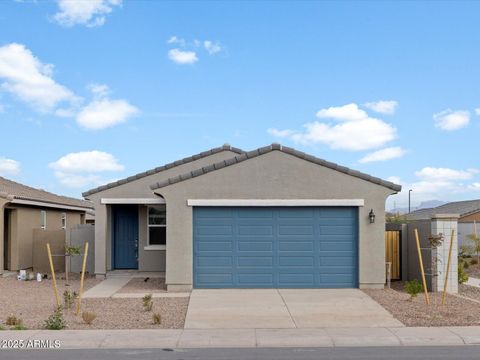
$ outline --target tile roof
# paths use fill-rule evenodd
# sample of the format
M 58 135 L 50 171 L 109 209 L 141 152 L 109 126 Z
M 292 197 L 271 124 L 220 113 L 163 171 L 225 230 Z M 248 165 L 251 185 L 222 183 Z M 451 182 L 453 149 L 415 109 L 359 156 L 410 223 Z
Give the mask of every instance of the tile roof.
M 457 214 L 461 217 L 480 211 L 480 200 L 469 200 L 463 201 L 452 202 L 433 208 L 420 209 L 410 213 L 405 216 L 407 220 L 420 220 L 429 219 L 433 216 L 439 214 Z
M 179 176 L 173 177 L 151 185 L 151 189 L 154 190 L 195 177 L 226 167 L 230 166 L 261 155 L 274 151 L 278 151 L 295 156 L 299 158 L 328 168 L 356 177 L 385 187 L 389 188 L 395 191 L 401 191 L 401 186 L 369 175 L 313 156 L 279 144 L 274 143 L 274 144 L 256 149 L 242 154 L 233 158 L 216 163 L 190 172 Z
M 90 196 L 89 195 L 122 185 L 141 178 L 158 173 L 176 166 L 188 163 L 223 151 L 229 151 L 234 152 L 238 154 L 242 154 L 245 152 L 238 148 L 233 147 L 228 144 L 224 144 L 223 146 L 211 149 L 183 159 L 143 172 L 137 174 L 124 179 L 119 180 L 87 191 L 82 194 L 85 197 Z
M 79 199 L 57 195 L 43 190 L 27 186 L 2 177 L 0 177 L 0 197 L 13 200 L 16 199 L 42 202 L 52 204 L 59 205 L 59 207 L 66 206 L 72 206 L 86 208 L 93 208 L 93 204 L 91 202 Z

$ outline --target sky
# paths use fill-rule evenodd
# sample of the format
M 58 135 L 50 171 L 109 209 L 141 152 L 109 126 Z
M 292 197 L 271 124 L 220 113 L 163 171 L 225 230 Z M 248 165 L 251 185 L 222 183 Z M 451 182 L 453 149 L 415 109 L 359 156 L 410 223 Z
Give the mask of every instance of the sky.
M 0 176 L 57 193 L 77 197 L 84 191 L 226 143 L 247 150 L 278 142 L 316 156 L 402 185 L 404 191 L 387 199 L 387 208 L 407 206 L 408 190 L 412 189 L 412 207 L 428 200 L 450 201 L 480 198 L 480 166 L 478 162 L 478 143 L 480 132 L 480 28 L 478 24 L 480 2 L 366 2 L 182 1 L 95 0 L 23 1 L 0 1 Z

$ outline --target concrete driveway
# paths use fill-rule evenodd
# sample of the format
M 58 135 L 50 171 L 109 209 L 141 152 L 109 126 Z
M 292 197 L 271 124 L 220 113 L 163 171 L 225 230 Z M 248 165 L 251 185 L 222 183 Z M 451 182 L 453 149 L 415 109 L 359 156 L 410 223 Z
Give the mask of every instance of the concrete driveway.
M 192 291 L 185 324 L 185 329 L 231 329 L 254 328 L 308 328 L 331 327 L 399 327 L 404 326 L 381 306 L 362 291 L 357 289 L 232 289 L 210 290 L 198 289 Z

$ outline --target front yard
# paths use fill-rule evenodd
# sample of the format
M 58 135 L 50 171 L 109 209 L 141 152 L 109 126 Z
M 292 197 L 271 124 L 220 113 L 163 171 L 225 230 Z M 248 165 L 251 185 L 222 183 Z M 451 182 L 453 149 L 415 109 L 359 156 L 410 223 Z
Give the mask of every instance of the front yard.
M 81 316 L 75 316 L 75 305 L 63 311 L 68 329 L 137 329 L 160 328 L 183 328 L 189 299 L 185 298 L 153 298 L 153 306 L 152 311 L 144 311 L 141 298 L 94 298 L 82 300 L 82 310 L 96 313 L 96 318 L 90 326 L 84 323 Z M 11 328 L 5 324 L 7 317 L 13 315 L 23 320 L 23 325 L 29 329 L 44 329 L 44 322 L 53 311 L 55 303 L 51 279 L 40 282 L 32 281 L 19 281 L 14 277 L 0 278 L 0 326 L 6 329 Z M 65 280 L 56 280 L 59 289 L 60 301 L 63 305 L 63 292 L 67 290 L 79 292 L 79 281 L 72 273 L 69 287 L 65 285 Z M 143 278 L 128 284 L 125 292 L 139 292 Z M 144 285 L 148 288 L 144 292 L 154 293 L 154 288 L 160 281 L 151 279 Z M 85 278 L 85 291 L 101 281 L 94 278 Z M 161 321 L 160 325 L 153 325 L 153 313 L 160 313 Z
M 449 294 L 447 294 L 446 300 L 446 304 L 442 306 L 441 301 L 442 293 L 430 293 L 430 304 L 428 307 L 425 303 L 423 292 L 419 294 L 416 298 L 410 301 L 410 295 L 403 291 L 403 282 L 392 282 L 392 289 L 376 290 L 369 289 L 364 290 L 367 294 L 389 311 L 393 316 L 407 326 L 423 326 L 427 327 L 438 326 L 467 326 L 480 325 L 480 317 L 478 313 L 480 307 L 480 303 L 467 299 Z M 466 285 L 459 285 L 459 295 L 473 299 L 480 300 L 480 288 L 476 288 Z

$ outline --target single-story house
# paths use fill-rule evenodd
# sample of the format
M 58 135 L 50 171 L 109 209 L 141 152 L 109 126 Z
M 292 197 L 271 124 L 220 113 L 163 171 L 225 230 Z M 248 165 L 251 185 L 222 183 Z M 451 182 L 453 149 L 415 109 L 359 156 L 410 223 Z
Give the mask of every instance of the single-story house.
M 32 268 L 33 264 L 33 235 L 35 229 L 54 230 L 64 229 L 65 233 L 78 224 L 85 224 L 86 211 L 92 211 L 93 205 L 87 201 L 58 195 L 39 189 L 34 188 L 0 177 L 0 254 L 0 274 L 5 270 L 15 271 Z
M 383 287 L 385 279 L 385 202 L 388 196 L 401 191 L 401 186 L 315 157 L 276 143 L 247 153 L 227 144 L 86 192 L 83 196 L 93 202 L 95 207 L 95 272 L 100 278 L 117 269 L 137 269 L 141 271 L 164 271 L 168 291 L 187 291 L 193 288 L 302 288 Z
M 480 235 L 480 200 L 467 200 L 465 201 L 459 201 L 447 203 L 437 207 L 421 209 L 417 210 L 405 215 L 406 220 L 425 220 L 430 219 L 437 214 L 455 214 L 459 215 L 458 222 L 458 245 L 469 244 L 468 236 L 477 231 L 477 235 Z
M 383 287 L 385 278 L 385 202 L 388 196 L 401 191 L 401 186 L 315 157 L 276 143 L 247 153 L 227 144 L 86 192 L 82 195 L 95 204 L 95 273 L 102 278 L 115 269 L 133 269 L 165 272 L 168 291 L 187 291 L 193 288 L 302 288 Z

